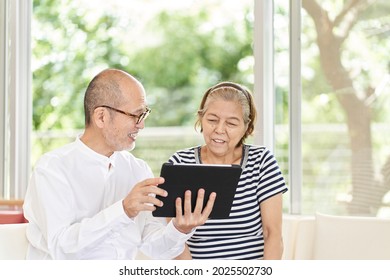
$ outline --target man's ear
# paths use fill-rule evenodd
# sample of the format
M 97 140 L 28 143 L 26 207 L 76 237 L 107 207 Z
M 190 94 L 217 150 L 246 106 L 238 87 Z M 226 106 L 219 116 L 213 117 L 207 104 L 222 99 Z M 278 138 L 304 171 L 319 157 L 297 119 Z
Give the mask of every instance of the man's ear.
M 98 128 L 103 128 L 108 120 L 108 116 L 107 112 L 104 108 L 100 107 L 98 108 L 96 108 L 93 113 L 93 121 Z

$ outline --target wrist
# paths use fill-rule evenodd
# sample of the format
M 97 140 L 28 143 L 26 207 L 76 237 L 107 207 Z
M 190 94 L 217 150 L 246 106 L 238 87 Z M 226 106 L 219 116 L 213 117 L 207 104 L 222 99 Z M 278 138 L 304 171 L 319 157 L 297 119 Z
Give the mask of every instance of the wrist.
M 194 229 L 195 228 L 183 227 L 179 227 L 176 223 L 176 218 L 172 219 L 172 222 L 176 230 L 178 230 L 180 233 L 187 234 L 191 233 Z
M 128 218 L 132 219 L 136 216 L 134 215 L 132 215 L 130 211 L 127 211 L 129 210 L 125 207 L 125 203 L 123 199 L 122 201 L 122 205 L 124 212 L 128 217 Z

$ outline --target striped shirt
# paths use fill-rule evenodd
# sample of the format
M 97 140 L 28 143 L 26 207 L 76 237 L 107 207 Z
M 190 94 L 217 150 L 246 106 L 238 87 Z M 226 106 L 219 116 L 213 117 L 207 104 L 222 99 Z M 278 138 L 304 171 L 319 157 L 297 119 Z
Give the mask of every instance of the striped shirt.
M 284 179 L 274 156 L 265 146 L 243 145 L 243 156 L 241 160 L 241 166 L 243 170 L 237 188 L 229 217 L 226 219 L 210 219 L 203 225 L 198 227 L 193 235 L 187 242 L 192 255 L 193 259 L 263 259 L 264 243 L 260 209 L 260 204 L 267 199 L 277 194 L 286 192 L 287 190 Z M 172 155 L 169 161 L 175 163 L 201 164 L 200 155 L 200 146 L 178 151 Z

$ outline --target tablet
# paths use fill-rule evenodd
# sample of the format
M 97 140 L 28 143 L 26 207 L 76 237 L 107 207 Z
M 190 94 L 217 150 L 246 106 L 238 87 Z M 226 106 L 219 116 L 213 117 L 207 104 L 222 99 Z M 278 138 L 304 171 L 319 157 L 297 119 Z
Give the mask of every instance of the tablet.
M 184 205 L 184 194 L 186 190 L 191 190 L 192 195 L 191 198 L 192 211 L 195 207 L 197 193 L 200 188 L 205 189 L 205 197 L 203 207 L 206 205 L 210 193 L 215 192 L 217 194 L 212 211 L 209 218 L 216 218 L 221 219 L 230 217 L 229 216 L 234 197 L 241 173 L 242 169 L 239 165 L 218 165 L 196 164 L 180 164 L 164 163 L 162 166 L 160 176 L 164 178 L 165 182 L 158 187 L 165 189 L 168 193 L 167 197 L 156 196 L 165 204 L 152 212 L 155 217 L 176 217 L 175 201 L 177 197 L 181 197 Z

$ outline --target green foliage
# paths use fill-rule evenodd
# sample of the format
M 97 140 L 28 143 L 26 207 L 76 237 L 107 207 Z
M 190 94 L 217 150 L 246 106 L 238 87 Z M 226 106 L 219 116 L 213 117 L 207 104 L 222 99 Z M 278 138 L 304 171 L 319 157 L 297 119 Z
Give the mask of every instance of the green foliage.
M 231 22 L 219 28 L 204 29 L 210 24 L 210 13 L 206 11 L 195 13 L 177 12 L 173 13 L 163 12 L 151 21 L 145 31 L 153 38 L 152 42 L 129 48 L 126 41 L 127 31 L 118 23 L 121 19 L 118 15 L 102 10 L 94 13 L 84 8 L 75 1 L 67 0 L 58 1 L 46 0 L 34 0 L 33 49 L 33 109 L 33 125 L 35 130 L 70 129 L 78 129 L 84 126 L 83 105 L 84 91 L 90 79 L 99 71 L 107 67 L 120 68 L 131 73 L 140 79 L 146 88 L 148 100 L 153 110 L 147 125 L 152 126 L 186 125 L 193 123 L 196 110 L 202 94 L 211 85 L 221 80 L 232 80 L 245 83 L 247 74 L 239 71 L 238 66 L 241 59 L 252 55 L 252 23 L 247 19 L 243 23 Z
M 109 34 L 110 30 L 117 24 L 117 19 L 112 15 L 104 13 L 93 21 L 86 21 L 89 12 L 76 5 L 75 1 L 65 0 L 61 1 L 43 0 L 34 0 L 33 35 L 33 49 L 32 53 L 33 67 L 33 126 L 35 130 L 70 129 L 82 128 L 84 124 L 83 103 L 84 91 L 92 75 L 96 74 L 98 69 L 109 67 L 119 67 L 118 58 L 125 55 L 117 50 L 121 42 Z
M 193 123 L 196 110 L 203 92 L 210 86 L 221 80 L 233 80 L 237 82 L 244 82 L 244 77 L 240 75 L 238 65 L 241 59 L 246 56 L 252 56 L 253 52 L 251 46 L 252 36 L 249 27 L 242 33 L 234 28 L 234 23 L 218 28 L 207 30 L 199 23 L 210 24 L 209 14 L 201 10 L 198 14 L 190 15 L 177 12 L 173 13 L 163 12 L 150 24 L 150 32 L 156 37 L 156 42 L 152 46 L 147 46 L 135 53 L 131 60 L 130 72 L 138 74 L 147 89 L 149 102 L 153 108 L 149 123 L 156 126 L 185 125 Z
M 390 46 L 388 27 L 390 6 L 388 1 L 379 0 L 374 2 L 360 15 L 352 29 L 348 31 L 346 39 L 341 46 L 341 59 L 343 67 L 348 71 L 360 99 L 365 99 L 382 83 L 388 78 L 389 73 L 387 69 L 389 61 L 387 57 Z M 320 62 L 317 41 L 317 34 L 310 16 L 304 13 L 302 24 L 302 81 L 302 112 L 302 123 L 346 123 L 346 114 L 336 99 L 336 95 L 343 93 L 333 91 L 323 72 Z M 389 118 L 388 109 L 390 102 L 390 96 L 386 94 L 376 98 L 372 97 L 370 104 L 372 111 L 372 122 L 383 122 Z M 323 2 L 316 0 L 321 6 L 326 7 L 331 17 L 341 12 L 345 2 L 332 0 Z M 340 32 L 336 28 L 333 32 Z

